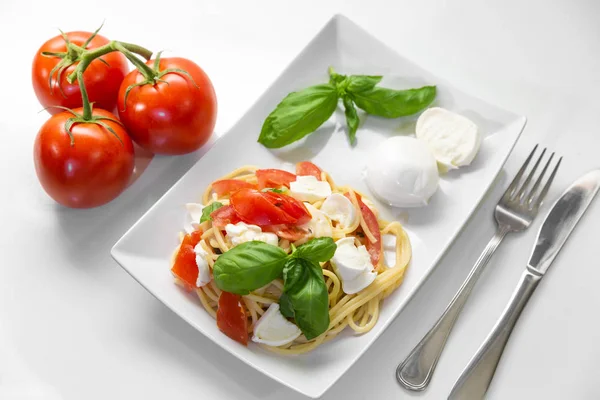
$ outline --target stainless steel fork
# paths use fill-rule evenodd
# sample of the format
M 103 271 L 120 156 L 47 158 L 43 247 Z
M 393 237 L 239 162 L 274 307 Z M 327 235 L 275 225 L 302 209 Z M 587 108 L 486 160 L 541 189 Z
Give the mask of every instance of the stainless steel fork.
M 447 339 L 463 307 L 479 277 L 495 251 L 507 233 L 521 231 L 529 227 L 550 187 L 562 160 L 561 156 L 544 186 L 540 189 L 543 179 L 554 156 L 553 152 L 533 185 L 529 188 L 537 170 L 546 152 L 545 148 L 523 181 L 526 170 L 538 147 L 536 145 L 501 198 L 496 206 L 494 214 L 497 225 L 496 232 L 478 259 L 461 287 L 436 323 L 406 358 L 398 367 L 396 372 L 397 380 L 404 388 L 414 391 L 422 391 L 428 386 Z

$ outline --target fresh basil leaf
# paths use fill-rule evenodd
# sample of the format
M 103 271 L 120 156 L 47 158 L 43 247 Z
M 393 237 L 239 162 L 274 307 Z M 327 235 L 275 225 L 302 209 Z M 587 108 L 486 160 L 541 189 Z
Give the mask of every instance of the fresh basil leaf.
M 280 296 L 279 301 L 280 311 L 282 315 L 283 315 L 287 318 L 294 318 L 294 312 L 293 307 L 291 301 L 289 297 L 286 293 L 284 293 Z
M 358 93 L 369 90 L 376 86 L 382 79 L 382 76 L 358 75 L 352 75 L 347 78 L 347 84 L 346 91 L 356 93 Z
M 330 260 L 333 256 L 337 247 L 332 238 L 328 237 L 321 237 L 317 238 L 314 238 L 297 248 L 297 250 L 292 254 L 297 258 L 303 258 L 312 262 L 325 262 Z
M 352 101 L 348 96 L 344 96 L 343 102 L 345 109 L 345 114 L 348 132 L 348 137 L 351 145 L 354 145 L 356 142 L 356 132 L 358 128 L 360 121 L 356 110 Z
M 290 269 L 301 269 L 304 271 L 301 275 L 307 278 L 303 281 L 297 281 L 290 290 L 285 292 L 292 306 L 294 318 L 296 323 L 308 340 L 312 339 L 320 335 L 328 329 L 330 321 L 329 314 L 329 303 L 328 292 L 323 275 L 321 267 L 317 263 L 301 258 L 292 258 L 288 261 L 290 264 Z
M 287 188 L 283 187 L 281 188 L 266 188 L 262 189 L 262 192 L 268 192 L 283 193 L 287 192 Z
M 288 94 L 266 119 L 262 127 L 258 142 L 269 148 L 280 148 L 296 141 L 313 132 L 331 117 L 337 106 L 338 98 L 336 87 L 330 84 L 321 84 Z
M 436 97 L 436 86 L 426 86 L 418 89 L 398 90 L 376 87 L 369 90 L 350 94 L 356 106 L 364 110 L 369 114 L 389 118 L 396 118 L 416 113 L 422 110 L 430 104 Z
M 330 67 L 328 71 L 330 76 L 330 84 L 337 86 L 347 79 L 347 76 L 336 73 L 332 67 Z
M 212 220 L 210 214 L 216 210 L 224 206 L 223 205 L 223 204 L 219 202 L 215 201 L 202 209 L 202 214 L 200 219 L 200 223 L 204 223 L 203 222 Z
M 249 241 L 241 244 L 220 255 L 216 261 L 213 268 L 213 275 L 215 282 L 220 289 L 232 293 L 243 295 L 266 285 L 281 275 L 283 267 L 285 263 L 287 255 L 285 251 L 277 246 L 258 241 Z
M 284 286 L 283 291 L 287 293 L 293 291 L 300 284 L 300 288 L 308 278 L 308 272 L 306 268 L 301 268 L 295 259 L 292 257 L 288 258 L 284 265 L 283 270 L 283 274 Z

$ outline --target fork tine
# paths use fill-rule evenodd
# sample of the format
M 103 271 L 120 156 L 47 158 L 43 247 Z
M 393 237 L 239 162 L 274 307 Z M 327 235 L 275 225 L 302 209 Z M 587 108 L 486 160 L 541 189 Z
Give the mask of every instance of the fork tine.
M 515 177 L 504 193 L 503 198 L 509 199 L 517 188 L 521 178 L 523 175 L 529 163 L 532 158 L 538 147 L 537 143 L 527 158 Z
M 547 182 L 543 188 L 540 194 L 535 201 L 533 205 L 534 208 L 540 207 L 543 201 L 543 200 L 548 192 L 554 178 L 561 163 L 562 160 L 562 156 L 558 161 Z
M 530 204 L 532 203 L 534 198 L 541 183 L 546 172 L 552 161 L 555 154 L 553 151 L 544 167 L 535 183 L 533 187 L 529 192 L 526 201 L 529 205 Z
M 533 177 L 545 154 L 546 150 L 546 148 L 544 148 L 542 152 L 538 158 L 532 169 L 521 186 L 516 195 L 517 200 L 518 199 L 522 199 L 529 184 Z

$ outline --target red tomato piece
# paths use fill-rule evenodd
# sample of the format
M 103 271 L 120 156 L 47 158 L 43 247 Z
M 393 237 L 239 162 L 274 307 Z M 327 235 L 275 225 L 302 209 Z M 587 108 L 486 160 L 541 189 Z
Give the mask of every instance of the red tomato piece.
M 194 247 L 198 244 L 201 239 L 202 231 L 195 231 L 190 234 L 186 234 L 181 244 L 176 257 L 175 262 L 171 270 L 173 274 L 185 284 L 188 289 L 192 289 L 196 287 L 196 283 L 198 276 L 198 268 L 195 257 Z
M 213 222 L 213 226 L 220 228 L 224 228 L 228 224 L 235 224 L 242 221 L 238 215 L 231 205 L 227 205 L 219 208 L 211 213 L 210 215 Z
M 271 203 L 282 210 L 287 214 L 296 219 L 295 224 L 303 224 L 309 221 L 312 217 L 306 208 L 303 203 L 288 195 L 267 191 L 262 195 Z
M 294 242 L 301 239 L 305 238 L 309 234 L 308 230 L 295 225 L 272 225 L 263 227 L 263 231 L 275 233 L 278 237 Z
M 256 177 L 257 175 L 259 189 L 270 188 L 277 188 L 282 186 L 290 188 L 290 182 L 296 181 L 296 175 L 286 171 L 277 169 L 260 169 L 256 171 Z
M 357 193 L 355 193 L 360 209 L 366 224 L 376 240 L 375 242 L 372 242 L 367 239 L 365 245 L 371 257 L 372 264 L 375 266 L 377 265 L 380 259 L 382 251 L 381 233 L 379 228 L 379 224 L 375 215 L 368 206 L 366 206 L 362 200 L 361 196 Z M 346 193 L 345 196 L 350 198 L 349 193 Z
M 219 297 L 216 321 L 217 320 L 217 327 L 225 334 L 232 339 L 246 346 L 248 342 L 248 322 L 245 310 L 242 305 L 241 301 L 241 297 L 242 296 L 223 291 Z
M 223 180 L 216 181 L 212 184 L 212 188 L 218 196 L 228 195 L 240 189 L 245 188 L 256 188 L 256 185 L 241 180 L 235 179 L 227 179 Z
M 262 192 L 251 189 L 241 189 L 231 195 L 230 202 L 238 216 L 245 222 L 261 226 L 284 224 L 301 224 L 308 221 L 311 217 L 302 203 L 289 196 L 272 192 Z
M 303 161 L 296 164 L 296 175 L 301 176 L 314 176 L 317 180 L 321 180 L 321 169 L 310 161 Z

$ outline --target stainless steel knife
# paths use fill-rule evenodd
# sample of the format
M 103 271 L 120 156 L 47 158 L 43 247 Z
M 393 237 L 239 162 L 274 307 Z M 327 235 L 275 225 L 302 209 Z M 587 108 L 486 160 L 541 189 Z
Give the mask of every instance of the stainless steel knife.
M 521 313 L 539 282 L 545 274 L 576 225 L 590 204 L 600 187 L 600 170 L 593 170 L 579 178 L 563 193 L 550 210 L 539 231 L 535 245 L 525 271 L 509 303 L 489 335 L 462 373 L 453 388 L 448 398 L 450 400 L 476 400 L 483 399 L 492 380 L 497 366 L 510 335 Z

